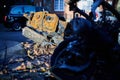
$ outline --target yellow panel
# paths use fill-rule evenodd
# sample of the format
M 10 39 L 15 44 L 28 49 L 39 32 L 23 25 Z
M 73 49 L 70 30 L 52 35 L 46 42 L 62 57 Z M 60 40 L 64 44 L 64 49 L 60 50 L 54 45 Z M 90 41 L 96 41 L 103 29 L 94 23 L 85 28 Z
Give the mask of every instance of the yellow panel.
M 45 12 L 36 12 L 34 15 L 32 20 L 30 24 L 31 24 L 32 27 L 36 29 L 42 27 L 44 15 L 45 15 Z
M 35 13 L 34 14 L 34 15 L 31 21 L 30 20 L 30 24 L 33 28 L 38 30 L 39 31 L 45 31 L 49 33 L 50 32 L 55 32 L 56 29 L 58 24 L 58 18 L 56 14 L 52 14 L 45 12 L 37 12 Z
M 56 29 L 58 24 L 58 17 L 54 14 L 46 14 L 44 18 L 44 20 L 43 31 L 51 32 L 55 32 Z

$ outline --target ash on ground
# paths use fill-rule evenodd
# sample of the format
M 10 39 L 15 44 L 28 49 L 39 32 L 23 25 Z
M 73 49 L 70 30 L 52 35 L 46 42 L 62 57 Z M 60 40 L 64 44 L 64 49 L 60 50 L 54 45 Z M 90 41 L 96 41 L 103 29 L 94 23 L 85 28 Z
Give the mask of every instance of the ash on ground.
M 29 42 L 25 42 L 21 43 L 22 46 L 25 51 L 24 56 L 15 56 L 11 58 L 7 61 L 7 63 L 1 65 L 0 68 L 1 68 L 0 71 L 0 80 L 44 80 L 45 77 L 50 75 L 49 68 L 50 70 L 50 60 L 51 56 L 53 53 L 53 52 L 57 45 L 51 43 L 43 42 L 42 44 L 31 42 L 33 43 Z

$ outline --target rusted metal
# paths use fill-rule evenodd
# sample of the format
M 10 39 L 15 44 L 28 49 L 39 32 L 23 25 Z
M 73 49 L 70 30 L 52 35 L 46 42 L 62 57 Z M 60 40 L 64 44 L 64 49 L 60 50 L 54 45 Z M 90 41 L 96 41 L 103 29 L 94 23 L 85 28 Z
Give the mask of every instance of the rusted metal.
M 44 31 L 50 33 L 51 32 L 55 32 L 56 28 L 57 24 L 58 26 L 58 21 L 59 19 L 56 14 L 51 14 L 47 12 L 36 12 L 35 14 L 34 12 L 33 18 L 28 20 L 28 25 L 32 26 L 33 28 L 38 30 L 39 31 Z
M 53 54 L 54 50 L 59 44 L 59 43 L 63 41 L 64 32 L 65 28 L 66 30 L 67 22 L 64 21 L 59 19 L 59 18 L 56 14 L 52 14 L 47 12 L 35 12 L 37 13 L 24 14 L 24 18 L 25 16 L 28 20 L 26 25 L 28 25 L 22 29 L 22 34 L 26 37 L 32 40 L 33 41 L 34 41 L 33 45 L 30 45 L 32 46 L 26 49 L 28 57 L 32 59 L 34 59 L 35 54 L 37 56 L 38 56 L 42 54 Z

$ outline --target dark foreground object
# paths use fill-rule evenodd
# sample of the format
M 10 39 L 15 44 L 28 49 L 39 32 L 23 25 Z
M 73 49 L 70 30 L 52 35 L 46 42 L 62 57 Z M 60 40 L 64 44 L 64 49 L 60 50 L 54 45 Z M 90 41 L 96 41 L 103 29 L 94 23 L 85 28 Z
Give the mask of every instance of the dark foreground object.
M 82 18 L 76 18 L 72 20 L 68 26 L 65 31 L 64 41 L 60 43 L 58 47 L 55 50 L 51 58 L 51 71 L 55 78 L 59 80 L 94 80 L 120 80 L 119 76 L 118 76 L 120 71 L 119 66 L 120 68 L 120 61 L 119 63 L 120 57 L 120 46 L 114 36 L 117 36 L 117 29 L 113 30 L 114 28 L 111 30 L 109 30 L 109 28 L 107 25 L 107 23 L 105 26 L 99 27 L 97 25 L 93 24 L 89 21 Z M 116 32 L 113 32 L 114 31 Z

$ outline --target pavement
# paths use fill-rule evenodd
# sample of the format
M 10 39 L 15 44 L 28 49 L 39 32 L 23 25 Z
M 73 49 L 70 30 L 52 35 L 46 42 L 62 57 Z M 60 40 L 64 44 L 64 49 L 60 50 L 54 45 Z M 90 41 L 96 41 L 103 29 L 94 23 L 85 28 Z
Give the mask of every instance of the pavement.
M 25 55 L 25 51 L 23 47 L 22 46 L 21 42 L 16 41 L 12 41 L 8 40 L 0 39 L 0 65 L 2 61 L 3 63 L 3 61 L 5 57 L 6 54 L 6 59 L 11 59 L 13 57 L 17 56 L 21 56 Z M 10 30 L 11 29 L 5 28 L 3 24 L 0 24 L 0 32 L 6 32 Z
M 39 66 L 43 65 L 43 63 L 44 63 L 44 67 L 46 63 L 47 62 L 43 62 L 45 60 L 47 61 L 49 61 L 45 59 L 49 58 L 48 55 L 42 57 L 42 59 L 38 57 L 33 60 L 32 60 L 28 57 L 24 48 L 23 47 L 21 39 L 19 42 L 20 36 L 21 36 L 23 41 L 23 39 L 25 40 L 21 34 L 21 31 L 19 35 L 19 32 L 15 32 L 9 31 L 9 29 L 4 27 L 4 25 L 0 24 L 0 35 L 4 37 L 0 37 L 0 80 L 17 80 L 21 79 L 22 80 L 44 80 L 44 76 L 42 75 L 44 75 L 41 71 L 40 73 L 41 67 L 38 67 Z M 5 39 L 9 37 L 16 38 L 18 38 L 18 39 L 7 39 Z M 34 68 L 32 63 L 36 63 L 33 65 L 36 65 Z M 47 67 L 44 69 L 43 68 L 42 66 L 43 71 L 44 70 L 45 70 Z M 11 34 L 12 32 L 12 36 L 10 36 Z M 36 67 L 37 66 L 37 69 L 35 69 Z M 37 70 L 39 71 L 36 71 Z
M 11 59 L 11 58 L 16 56 L 17 58 L 18 56 L 21 57 L 24 55 L 25 55 L 25 51 L 24 48 L 23 48 L 21 43 L 20 42 L 12 41 L 6 41 L 0 40 L 0 61 L 4 60 L 6 54 L 6 58 L 7 60 Z

